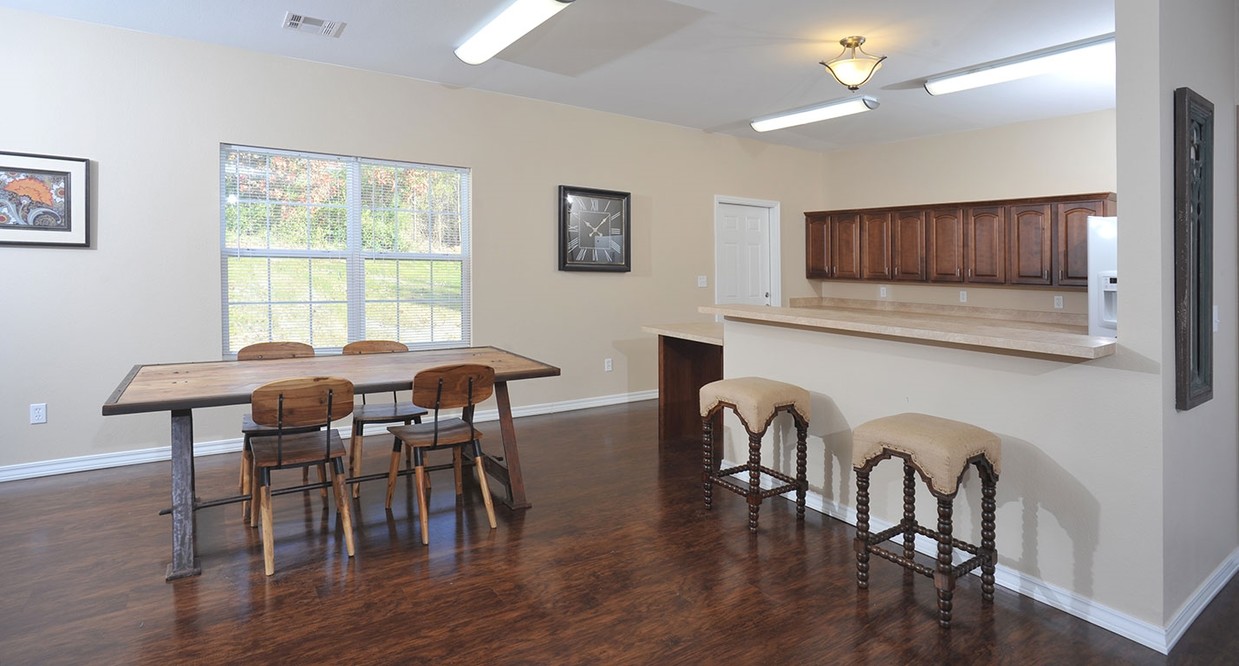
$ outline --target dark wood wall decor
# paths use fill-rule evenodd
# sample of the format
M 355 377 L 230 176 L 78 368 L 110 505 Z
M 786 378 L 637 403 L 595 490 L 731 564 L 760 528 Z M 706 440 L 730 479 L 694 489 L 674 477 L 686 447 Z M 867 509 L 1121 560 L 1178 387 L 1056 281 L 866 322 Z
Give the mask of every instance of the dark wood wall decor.
M 1213 103 L 1188 88 L 1184 87 L 1174 90 L 1175 322 L 1176 371 L 1176 410 L 1188 410 L 1212 399 L 1212 312 L 1213 290 L 1212 274 L 1213 160 Z

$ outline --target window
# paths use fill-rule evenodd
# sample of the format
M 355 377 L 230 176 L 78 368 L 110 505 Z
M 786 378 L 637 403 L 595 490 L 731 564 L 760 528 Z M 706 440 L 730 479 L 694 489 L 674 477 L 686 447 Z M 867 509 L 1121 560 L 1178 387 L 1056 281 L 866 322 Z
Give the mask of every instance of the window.
M 221 145 L 221 259 L 224 354 L 232 354 L 250 343 L 274 340 L 301 341 L 330 351 L 358 339 L 397 339 L 413 348 L 463 346 L 470 344 L 469 234 L 470 174 L 468 169 L 226 145 Z

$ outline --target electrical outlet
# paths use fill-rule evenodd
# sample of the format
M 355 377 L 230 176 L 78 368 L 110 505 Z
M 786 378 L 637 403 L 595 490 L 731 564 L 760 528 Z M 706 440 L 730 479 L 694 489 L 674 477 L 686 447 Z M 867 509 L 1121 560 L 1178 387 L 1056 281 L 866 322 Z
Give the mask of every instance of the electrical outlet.
M 959 299 L 960 303 L 967 303 L 967 290 L 959 290 Z
M 613 368 L 612 358 L 604 358 L 604 372 L 612 372 Z
M 29 418 L 30 424 L 43 424 L 47 422 L 47 407 L 46 403 L 36 403 L 30 404 L 29 411 Z
M 697 275 L 697 288 L 704 288 L 708 287 L 708 280 L 706 275 Z
M 1054 295 L 1053 305 L 1055 309 L 1064 309 L 1064 303 L 1063 296 L 1059 295 Z
M 884 299 L 888 298 L 888 286 L 879 286 L 879 298 Z

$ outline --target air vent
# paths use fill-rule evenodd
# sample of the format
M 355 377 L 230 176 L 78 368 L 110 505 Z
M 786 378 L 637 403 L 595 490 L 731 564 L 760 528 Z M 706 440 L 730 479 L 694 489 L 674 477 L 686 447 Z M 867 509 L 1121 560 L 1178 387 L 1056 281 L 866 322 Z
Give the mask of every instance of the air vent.
M 338 38 L 347 24 L 343 22 L 327 20 L 286 12 L 284 23 L 284 28 L 291 30 L 328 37 Z

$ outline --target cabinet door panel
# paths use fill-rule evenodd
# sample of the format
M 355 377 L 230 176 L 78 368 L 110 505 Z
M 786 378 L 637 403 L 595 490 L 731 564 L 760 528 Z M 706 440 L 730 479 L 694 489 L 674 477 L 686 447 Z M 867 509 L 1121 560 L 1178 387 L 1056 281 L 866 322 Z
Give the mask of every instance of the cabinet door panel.
M 967 208 L 965 229 L 966 249 L 966 282 L 985 283 L 1006 283 L 1006 258 L 1007 252 L 1005 210 L 1004 205 Z
M 893 279 L 903 281 L 923 281 L 927 279 L 926 226 L 926 212 L 918 209 L 895 212 L 893 216 L 892 249 Z
M 861 279 L 861 227 L 859 214 L 854 213 L 832 214 L 830 223 L 832 262 L 832 277 L 838 279 Z
M 1088 275 L 1087 256 L 1088 216 L 1103 215 L 1108 212 L 1103 201 L 1083 201 L 1058 204 L 1056 212 L 1057 235 L 1054 272 L 1057 284 L 1064 286 L 1086 286 Z
M 1051 208 L 1049 204 L 1011 206 L 1008 211 L 1010 219 L 1010 248 L 1011 284 L 1051 285 Z
M 956 208 L 943 208 L 928 211 L 928 222 L 929 230 L 928 277 L 931 282 L 961 282 L 963 278 L 962 268 L 964 261 L 964 230 L 962 209 Z
M 830 248 L 829 217 L 824 215 L 806 215 L 806 278 L 830 278 Z
M 893 273 L 891 262 L 891 213 L 867 213 L 862 215 L 862 278 L 869 280 L 889 280 Z

